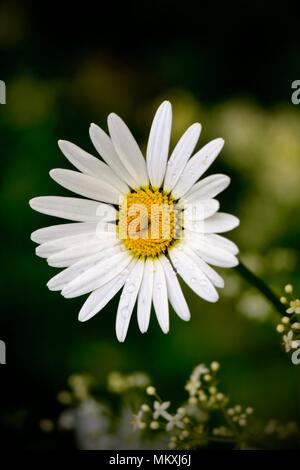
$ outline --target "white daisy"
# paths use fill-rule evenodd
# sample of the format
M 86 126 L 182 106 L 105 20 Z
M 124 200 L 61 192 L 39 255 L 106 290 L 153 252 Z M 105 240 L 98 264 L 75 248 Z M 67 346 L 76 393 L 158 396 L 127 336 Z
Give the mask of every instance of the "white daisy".
M 119 290 L 123 288 L 116 316 L 116 333 L 120 342 L 125 339 L 134 306 L 137 302 L 137 315 L 139 327 L 143 334 L 148 328 L 152 303 L 162 331 L 167 334 L 169 327 L 169 302 L 180 318 L 187 321 L 191 316 L 177 277 L 177 272 L 194 292 L 209 302 L 216 302 L 218 298 L 216 287 L 224 287 L 223 279 L 210 265 L 225 267 L 236 267 L 238 248 L 234 243 L 218 234 L 234 229 L 240 223 L 236 217 L 218 211 L 219 204 L 215 197 L 230 184 L 229 177 L 221 174 L 213 175 L 198 181 L 220 152 L 225 141 L 218 137 L 193 154 L 201 129 L 199 122 L 190 126 L 180 139 L 168 159 L 172 119 L 171 103 L 164 101 L 155 114 L 150 133 L 145 160 L 134 138 L 125 123 L 115 113 L 108 116 L 109 137 L 101 128 L 94 124 L 90 125 L 90 137 L 102 160 L 91 155 L 72 143 L 59 140 L 59 147 L 68 160 L 79 170 L 55 169 L 50 172 L 50 176 L 63 187 L 84 197 L 80 198 L 48 196 L 35 198 L 30 201 L 31 207 L 39 212 L 76 222 L 51 226 L 36 231 L 31 235 L 32 240 L 40 244 L 36 251 L 37 255 L 46 258 L 49 265 L 65 269 L 50 280 L 47 287 L 52 290 L 61 290 L 62 295 L 67 298 L 89 294 L 79 314 L 79 321 L 87 321 L 101 310 Z

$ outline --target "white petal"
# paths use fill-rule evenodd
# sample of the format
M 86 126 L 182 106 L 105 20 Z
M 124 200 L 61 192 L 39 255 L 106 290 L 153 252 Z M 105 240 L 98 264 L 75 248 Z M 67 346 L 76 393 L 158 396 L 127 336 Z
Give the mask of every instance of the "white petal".
M 101 311 L 107 304 L 117 293 L 123 286 L 137 260 L 133 259 L 129 265 L 128 269 L 124 269 L 120 274 L 104 285 L 92 292 L 87 299 L 83 305 L 79 313 L 79 321 L 83 322 L 88 320 Z
M 185 299 L 179 282 L 177 276 L 168 259 L 164 256 L 160 256 L 159 259 L 163 267 L 165 273 L 167 284 L 168 297 L 171 304 L 174 310 L 180 318 L 186 321 L 190 320 L 190 312 L 187 303 Z
M 128 328 L 132 313 L 137 297 L 138 293 L 141 283 L 143 275 L 144 267 L 144 260 L 138 260 L 132 270 L 128 278 L 127 279 L 121 295 L 118 307 L 116 319 L 116 334 L 119 341 L 122 342 L 125 340 L 127 334 Z
M 234 255 L 236 255 L 239 253 L 239 249 L 235 243 L 228 239 L 222 236 L 215 234 L 203 234 L 204 240 L 205 240 L 211 244 L 216 244 L 214 245 L 228 251 Z
M 50 175 L 53 179 L 55 181 L 63 187 L 75 193 L 94 200 L 115 204 L 120 204 L 120 199 L 121 193 L 107 183 L 96 178 L 82 174 L 73 170 L 59 169 L 54 169 L 50 171 Z
M 116 174 L 108 165 L 93 156 L 76 145 L 70 142 L 62 140 L 58 140 L 58 144 L 62 152 L 66 157 L 78 170 L 87 175 L 98 178 L 104 181 L 110 185 L 116 188 L 120 193 L 125 194 L 129 192 L 129 188 Z
M 115 226 L 112 226 L 115 232 L 103 232 L 97 231 L 96 232 L 97 228 L 92 232 L 83 233 L 55 239 L 49 241 L 42 244 L 36 248 L 36 254 L 41 257 L 47 258 L 54 254 L 71 247 L 82 245 L 88 246 L 91 242 L 92 243 L 99 241 L 100 242 L 104 240 L 116 240 Z
M 154 271 L 153 262 L 152 258 L 147 258 L 145 264 L 142 282 L 141 285 L 138 296 L 138 301 L 137 314 L 138 324 L 141 332 L 145 333 L 148 329 L 150 318 L 152 300 L 153 284 Z
M 222 277 L 202 259 L 197 253 L 197 243 L 195 243 L 188 241 L 188 243 L 184 245 L 184 250 L 187 255 L 191 257 L 191 258 L 196 264 L 203 272 L 213 284 L 215 287 L 222 288 L 224 287 L 224 281 Z
M 159 188 L 163 181 L 165 173 L 168 156 L 172 122 L 172 112 L 171 105 L 168 101 L 164 101 L 157 110 L 151 126 L 147 148 L 147 167 L 150 180 L 152 186 Z
M 182 251 L 175 247 L 173 247 L 169 252 L 170 257 L 173 264 L 177 271 L 181 276 L 184 280 L 195 293 L 204 299 L 211 302 L 216 302 L 219 296 L 216 290 L 205 274 L 198 267 L 189 256 L 188 256 Z
M 119 241 L 115 239 L 111 239 L 101 240 L 95 238 L 87 243 L 78 244 L 61 251 L 50 256 L 47 260 L 49 266 L 56 267 L 66 267 L 70 266 L 78 261 L 82 258 L 98 252 L 103 250 L 106 248 L 114 246 L 119 246 Z
M 198 123 L 194 123 L 196 124 L 191 125 L 182 136 L 175 147 L 168 161 L 164 183 L 164 189 L 167 191 L 171 191 L 177 182 L 183 171 L 188 160 L 193 152 L 198 140 L 200 136 L 201 129 L 201 125 Z
M 111 138 L 114 146 L 123 164 L 129 172 L 139 184 L 141 186 L 147 185 L 149 181 L 147 173 L 145 160 L 135 140 L 127 126 L 120 117 L 113 113 L 108 116 L 108 125 Z
M 192 186 L 190 190 L 185 194 L 183 198 L 185 203 L 188 203 L 196 201 L 200 199 L 209 199 L 213 198 L 229 186 L 230 182 L 230 178 L 228 176 L 221 174 L 214 174 L 216 175 L 211 175 L 205 178 Z
M 208 263 L 216 266 L 228 268 L 238 266 L 238 259 L 231 253 L 219 247 L 215 244 L 200 236 L 201 237 L 194 237 L 187 241 L 192 244 L 196 252 L 202 259 Z
M 230 214 L 219 212 L 211 217 L 205 220 L 203 224 L 203 233 L 221 233 L 229 231 L 235 228 L 239 225 L 239 219 L 236 217 Z
M 116 210 L 110 205 L 84 199 L 67 197 L 51 196 L 43 196 L 31 199 L 29 203 L 31 208 L 42 213 L 57 217 L 80 222 L 99 222 L 99 220 L 105 218 L 106 221 L 112 221 L 116 219 Z
M 161 328 L 164 333 L 168 333 L 169 329 L 169 317 L 168 296 L 166 279 L 163 267 L 157 258 L 154 262 L 154 268 L 153 291 L 153 303 L 158 321 Z
M 103 159 L 112 169 L 120 179 L 127 183 L 130 187 L 135 188 L 139 186 L 139 183 L 132 177 L 123 164 L 120 159 L 114 147 L 110 137 L 98 126 L 94 124 L 91 124 L 89 132 L 90 133 L 90 137 L 96 149 Z
M 218 211 L 219 207 L 219 201 L 212 199 L 208 200 L 199 201 L 195 203 L 186 204 L 183 213 L 184 218 L 183 223 L 184 227 L 190 230 L 196 231 L 203 232 L 204 219 L 206 219 L 210 217 Z
M 56 253 L 72 246 L 83 243 L 87 244 L 95 240 L 95 232 L 88 232 L 83 234 L 71 235 L 66 237 L 60 238 L 46 242 L 42 244 L 36 248 L 36 254 L 41 257 L 47 258 Z
M 132 259 L 127 252 L 122 251 L 115 255 L 101 261 L 69 283 L 67 287 L 62 290 L 62 294 L 67 298 L 73 298 L 90 292 L 100 287 L 115 277 L 127 267 Z
M 112 247 L 110 246 L 106 248 L 91 255 L 86 256 L 65 269 L 50 279 L 47 285 L 50 290 L 62 290 L 66 285 L 84 272 L 92 267 L 97 262 L 114 254 L 116 254 L 116 250 L 114 246 Z
M 172 195 L 177 199 L 181 197 L 189 191 L 193 185 L 202 175 L 209 167 L 220 152 L 224 144 L 224 140 L 220 138 L 217 138 L 207 144 L 192 157 L 190 159 L 186 165 L 182 174 L 172 192 Z
M 60 224 L 47 227 L 39 229 L 35 231 L 31 234 L 31 240 L 37 243 L 44 243 L 56 239 L 80 234 L 85 233 L 95 232 L 97 227 L 97 222 L 86 223 L 82 223 L 74 223 Z

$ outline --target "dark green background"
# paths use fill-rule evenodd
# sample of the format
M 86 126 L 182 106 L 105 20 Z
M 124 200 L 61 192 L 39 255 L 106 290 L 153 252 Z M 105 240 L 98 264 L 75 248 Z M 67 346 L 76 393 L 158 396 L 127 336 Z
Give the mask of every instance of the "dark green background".
M 44 416 L 56 416 L 56 392 L 63 388 L 70 372 L 90 372 L 103 384 L 107 373 L 115 369 L 123 371 L 146 370 L 163 395 L 174 400 L 183 396 L 183 385 L 193 366 L 200 362 L 221 361 L 224 388 L 237 403 L 253 405 L 259 418 L 300 419 L 300 368 L 293 365 L 281 349 L 279 336 L 275 330 L 277 317 L 254 291 L 232 274 L 226 276 L 227 283 L 218 303 L 210 306 L 185 288 L 193 318 L 188 324 L 178 320 L 172 311 L 170 334 L 162 334 L 153 315 L 148 335 L 140 335 L 134 314 L 126 342 L 120 345 L 115 338 L 114 328 L 117 299 L 113 300 L 100 314 L 83 325 L 76 320 L 83 299 L 64 300 L 59 294 L 48 291 L 46 283 L 55 271 L 35 255 L 29 233 L 40 227 L 61 222 L 29 210 L 28 199 L 40 195 L 67 195 L 47 174 L 52 167 L 69 167 L 57 147 L 57 139 L 71 140 L 91 152 L 93 148 L 88 136 L 89 124 L 94 121 L 105 128 L 106 115 L 113 110 L 123 117 L 144 147 L 154 111 L 161 100 L 168 99 L 173 103 L 174 117 L 173 144 L 186 126 L 197 120 L 203 124 L 201 144 L 221 135 L 227 141 L 224 150 L 210 172 L 225 172 L 232 177 L 232 185 L 220 198 L 223 209 L 241 217 L 241 227 L 231 235 L 241 248 L 241 256 L 280 293 L 285 282 L 293 282 L 299 290 L 299 203 L 300 117 L 299 108 L 291 103 L 291 82 L 300 77 L 299 15 L 292 4 L 268 7 L 264 2 L 174 2 L 165 0 L 149 2 L 125 2 L 104 7 L 100 2 L 64 5 L 44 2 L 3 1 L 0 6 L 0 78 L 7 84 L 7 104 L 0 106 L 1 151 L 1 206 L 2 238 L 0 339 L 7 343 L 7 366 L 0 366 L 1 409 L 0 416 L 6 431 L 1 446 L 20 448 L 46 448 L 60 445 L 56 438 L 40 435 L 37 423 Z M 258 319 L 250 318 L 252 310 Z

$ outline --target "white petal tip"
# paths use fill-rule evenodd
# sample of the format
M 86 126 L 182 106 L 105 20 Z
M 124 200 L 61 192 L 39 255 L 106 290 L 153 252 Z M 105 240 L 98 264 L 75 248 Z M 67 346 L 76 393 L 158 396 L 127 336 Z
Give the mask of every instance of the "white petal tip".
M 32 241 L 36 243 L 38 243 L 37 239 L 35 237 L 35 232 L 33 232 L 30 236 L 31 241 Z
M 40 246 L 39 246 L 35 248 L 35 254 L 38 256 L 40 256 Z
M 126 337 L 122 337 L 117 335 L 117 338 L 120 343 L 124 343 Z
M 58 140 L 58 145 L 60 149 L 62 152 L 63 153 L 69 149 L 69 151 L 71 146 L 72 148 L 72 143 L 65 140 L 60 140 L 62 139 Z
M 108 123 L 109 123 L 116 120 L 116 119 L 120 119 L 117 114 L 116 114 L 113 112 L 109 114 L 107 118 Z
M 93 123 L 91 123 L 89 129 L 89 131 L 90 133 L 98 130 L 99 128 L 99 126 L 97 124 Z
M 212 297 L 209 299 L 205 299 L 208 301 L 212 303 L 216 303 L 219 299 L 219 295 L 214 296 L 216 297 Z
M 197 123 L 192 124 L 191 129 L 193 129 L 193 131 L 199 133 L 199 135 L 202 129 L 202 125 L 200 123 L 196 122 Z
M 35 208 L 37 205 L 37 199 L 39 198 L 31 198 L 33 199 L 29 200 L 29 206 L 33 209 L 35 210 Z
M 144 334 L 147 332 L 148 328 L 146 327 L 140 327 L 140 331 L 143 335 Z
M 52 281 L 49 281 L 47 284 L 48 289 L 51 291 L 57 291 L 61 289 L 54 284 L 50 282 Z
M 78 321 L 81 322 L 85 322 L 90 318 L 86 316 L 80 313 L 79 312 Z
M 186 315 L 181 317 L 183 321 L 187 322 L 190 321 L 191 317 L 190 313 L 189 315 Z
M 72 296 L 71 292 L 72 292 L 71 290 L 66 287 L 67 288 L 63 288 L 61 291 L 61 295 L 66 298 L 71 298 Z

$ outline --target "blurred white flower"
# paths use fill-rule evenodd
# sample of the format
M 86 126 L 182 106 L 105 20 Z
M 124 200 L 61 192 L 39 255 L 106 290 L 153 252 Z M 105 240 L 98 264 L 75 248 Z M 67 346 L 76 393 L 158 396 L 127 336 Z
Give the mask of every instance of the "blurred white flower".
M 298 347 L 298 342 L 294 340 L 294 336 L 292 331 L 290 331 L 285 335 L 283 337 L 283 343 L 285 347 L 286 352 L 288 352 L 292 349 L 294 349 Z
M 182 420 L 183 419 L 183 415 L 181 413 L 177 413 L 174 415 L 170 415 L 168 418 L 168 422 L 166 426 L 166 430 L 168 431 L 172 431 L 175 428 L 184 429 L 184 424 Z
M 140 430 L 145 428 L 146 426 L 145 422 L 142 420 L 143 416 L 143 412 L 141 409 L 138 413 L 133 415 L 132 418 L 132 424 L 134 429 L 140 429 Z
M 291 300 L 289 304 L 291 306 L 285 311 L 289 314 L 295 313 L 298 314 L 300 313 L 300 300 L 298 299 L 294 299 L 296 300 Z
M 154 403 L 154 411 L 153 416 L 154 420 L 156 420 L 160 417 L 162 417 L 168 420 L 170 416 L 170 414 L 166 411 L 169 407 L 170 405 L 170 401 L 164 402 L 160 402 L 156 400 Z

